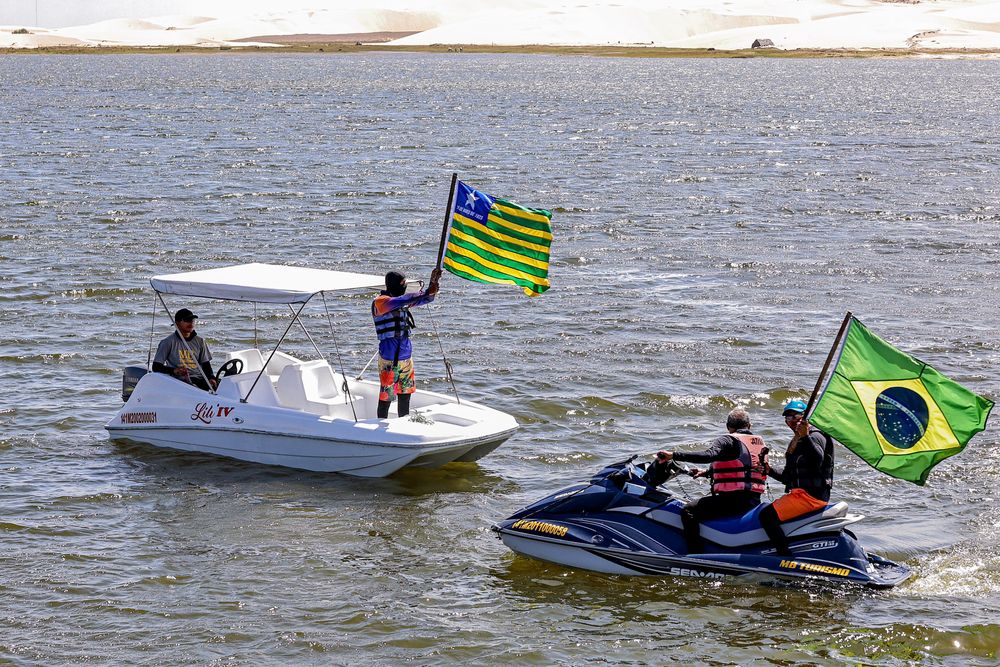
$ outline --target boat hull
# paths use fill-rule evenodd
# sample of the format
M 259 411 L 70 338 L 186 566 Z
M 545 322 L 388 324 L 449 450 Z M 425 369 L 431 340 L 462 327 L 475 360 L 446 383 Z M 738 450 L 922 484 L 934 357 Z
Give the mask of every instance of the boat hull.
M 456 403 L 447 397 L 425 392 L 417 419 L 352 419 L 313 414 L 276 405 L 256 405 L 208 393 L 166 377 L 151 374 L 142 378 L 122 410 L 105 425 L 111 440 L 141 443 L 168 449 L 216 455 L 251 462 L 319 472 L 334 472 L 366 477 L 383 477 L 405 467 L 435 467 L 455 461 L 474 461 L 497 448 L 517 430 L 517 423 L 511 416 L 470 402 Z

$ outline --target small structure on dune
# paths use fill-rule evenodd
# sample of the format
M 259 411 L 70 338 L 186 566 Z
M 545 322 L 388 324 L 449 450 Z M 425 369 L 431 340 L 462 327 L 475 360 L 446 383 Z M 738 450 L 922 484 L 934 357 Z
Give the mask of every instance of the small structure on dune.
M 774 42 L 770 39 L 762 38 L 758 38 L 752 43 L 751 48 L 775 48 Z

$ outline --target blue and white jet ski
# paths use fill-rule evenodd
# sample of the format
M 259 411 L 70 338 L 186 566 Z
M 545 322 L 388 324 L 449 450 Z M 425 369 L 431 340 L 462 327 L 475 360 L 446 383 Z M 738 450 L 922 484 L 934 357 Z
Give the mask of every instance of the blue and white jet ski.
M 572 485 L 526 507 L 492 528 L 506 545 L 516 553 L 566 566 L 613 574 L 689 576 L 708 579 L 793 580 L 806 579 L 857 584 L 880 589 L 891 588 L 910 577 L 911 568 L 865 552 L 847 526 L 863 519 L 862 515 L 849 514 L 846 502 L 829 503 L 825 509 L 783 523 L 793 556 L 778 556 L 757 519 L 762 505 L 742 516 L 704 522 L 700 530 L 705 542 L 705 553 L 687 553 L 680 515 L 684 502 L 673 497 L 663 486 L 652 488 L 643 477 L 645 465 L 633 465 L 633 459 L 604 468 L 587 483 Z M 667 481 L 688 471 L 673 463 Z

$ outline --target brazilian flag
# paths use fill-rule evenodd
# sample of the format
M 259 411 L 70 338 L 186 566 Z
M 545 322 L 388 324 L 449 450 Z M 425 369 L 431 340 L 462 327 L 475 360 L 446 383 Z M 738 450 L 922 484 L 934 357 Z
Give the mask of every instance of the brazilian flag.
M 443 261 L 443 267 L 453 274 L 476 282 L 519 285 L 528 296 L 537 296 L 549 289 L 548 271 L 552 236 L 550 210 L 526 208 L 508 200 L 494 197 L 475 189 L 463 182 L 458 181 L 451 213 Z
M 986 421 L 994 404 L 944 376 L 928 365 L 904 353 L 872 333 L 860 322 L 852 317 L 835 368 L 809 419 L 812 424 L 842 443 L 876 469 L 895 477 L 923 485 L 931 469 L 940 461 L 962 451 L 970 439 L 985 428 Z

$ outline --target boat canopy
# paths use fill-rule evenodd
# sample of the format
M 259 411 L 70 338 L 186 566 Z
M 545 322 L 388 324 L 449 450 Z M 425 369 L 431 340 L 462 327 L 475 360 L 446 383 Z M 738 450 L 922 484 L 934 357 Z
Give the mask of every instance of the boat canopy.
M 384 277 L 374 275 L 259 263 L 249 263 L 199 271 L 156 276 L 150 279 L 151 286 L 159 293 L 226 300 L 265 303 L 304 303 L 317 293 L 384 286 Z

